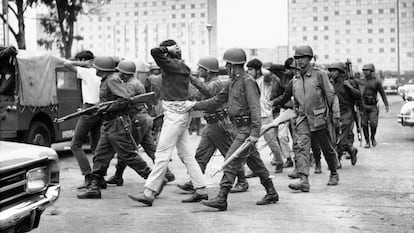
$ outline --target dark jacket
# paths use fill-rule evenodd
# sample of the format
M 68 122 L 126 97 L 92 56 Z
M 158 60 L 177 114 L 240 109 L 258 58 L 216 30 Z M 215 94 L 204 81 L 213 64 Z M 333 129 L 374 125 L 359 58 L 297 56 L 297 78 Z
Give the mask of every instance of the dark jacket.
M 376 78 L 372 77 L 370 78 L 361 79 L 359 83 L 360 83 L 361 86 L 363 105 L 376 105 L 378 101 L 377 97 L 378 93 L 379 92 L 385 105 L 385 106 L 389 106 L 388 101 L 381 82 Z
M 220 81 L 216 78 L 212 79 L 207 82 L 203 82 L 199 79 L 192 77 L 191 78 L 191 82 L 200 92 L 203 96 L 204 98 L 202 99 L 207 99 L 213 97 L 221 92 L 228 84 L 228 82 Z M 224 107 L 222 106 L 218 106 L 217 108 L 213 109 L 208 109 L 204 112 L 208 113 L 212 113 L 222 109 Z
M 231 80 L 223 90 L 222 92 L 212 98 L 195 103 L 194 109 L 200 110 L 207 109 L 214 109 L 221 105 L 227 103 L 228 109 L 228 114 L 230 118 L 237 116 L 242 116 L 249 115 L 251 119 L 251 136 L 258 137 L 260 133 L 261 123 L 260 98 L 260 93 L 259 88 L 255 80 L 250 76 L 246 74 L 241 75 Z
M 151 49 L 151 54 L 154 59 L 156 63 L 161 69 L 162 73 L 161 92 L 160 96 L 162 100 L 173 101 L 184 101 L 189 99 L 189 86 L 191 70 L 184 62 L 178 59 L 173 59 L 165 55 L 169 50 L 165 47 L 159 47 Z

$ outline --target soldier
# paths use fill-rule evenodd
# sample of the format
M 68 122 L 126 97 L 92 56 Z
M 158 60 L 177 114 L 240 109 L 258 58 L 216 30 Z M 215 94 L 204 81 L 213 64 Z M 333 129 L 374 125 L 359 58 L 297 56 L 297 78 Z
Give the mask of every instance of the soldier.
M 352 146 L 349 141 L 349 133 L 352 129 L 355 120 L 353 112 L 356 102 L 360 100 L 361 96 L 357 83 L 353 80 L 347 79 L 346 74 L 346 69 L 345 64 L 341 62 L 337 62 L 330 65 L 328 69 L 333 80 L 333 84 L 334 88 L 339 100 L 341 120 L 340 132 L 338 136 L 339 138 L 336 148 L 338 155 L 338 160 L 340 165 L 343 152 L 348 152 L 351 158 L 351 164 L 355 165 L 357 161 L 357 154 L 358 150 Z
M 120 100 L 98 111 L 99 113 L 103 113 L 102 118 L 101 135 L 94 155 L 93 162 L 92 180 L 86 192 L 76 195 L 80 199 L 90 199 L 101 198 L 100 185 L 107 170 L 110 161 L 113 157 L 115 152 L 129 166 L 145 179 L 147 178 L 151 170 L 143 159 L 138 155 L 129 135 L 124 128 L 119 116 L 123 116 L 128 117 L 125 111 L 126 107 L 125 100 L 130 97 L 120 77 L 115 74 L 115 61 L 110 57 L 96 57 L 92 66 L 97 70 L 96 74 L 102 78 L 102 82 L 100 88 L 100 101 L 104 102 L 116 100 Z M 104 186 L 106 187 L 106 182 Z
M 82 148 L 82 146 L 86 139 L 89 133 L 91 151 L 93 155 L 96 148 L 100 135 L 101 117 L 92 113 L 90 114 L 80 116 L 76 124 L 73 137 L 71 143 L 71 149 L 73 154 L 79 165 L 82 174 L 85 178 L 83 184 L 77 187 L 78 189 L 87 188 L 91 181 L 91 174 L 92 170 L 89 162 Z M 99 88 L 100 90 L 101 77 L 96 75 L 96 70 L 91 66 L 95 55 L 90 51 L 83 51 L 75 55 L 76 61 L 68 61 L 64 63 L 64 66 L 70 70 L 76 72 L 77 78 L 82 80 L 82 89 L 83 107 L 87 108 L 99 103 Z
M 196 151 L 195 157 L 203 173 L 204 173 L 208 163 L 216 150 L 217 148 L 224 157 L 233 141 L 233 140 L 230 130 L 230 123 L 227 118 L 227 113 L 223 105 L 216 108 L 204 111 L 204 117 L 207 123 L 207 125 L 202 132 L 200 141 Z M 191 82 L 201 93 L 205 99 L 211 98 L 221 92 L 227 84 L 227 82 L 219 81 L 218 76 L 219 69 L 218 60 L 214 57 L 208 56 L 200 59 L 198 63 L 198 71 L 200 77 L 204 78 L 205 83 L 198 79 L 199 78 L 191 77 Z M 243 168 L 237 174 L 237 183 L 230 192 L 245 192 L 248 188 L 248 183 L 245 177 Z M 194 187 L 190 181 L 182 185 L 178 183 L 177 187 L 186 191 L 194 191 Z
M 251 75 L 256 81 L 259 87 L 260 95 L 261 124 L 264 125 L 268 124 L 273 121 L 272 106 L 270 102 L 272 95 L 278 89 L 280 82 L 277 77 L 272 77 L 269 71 L 266 77 L 262 74 L 262 62 L 256 58 L 249 61 L 246 66 L 247 68 L 247 73 Z M 273 159 L 275 166 L 275 173 L 281 173 L 283 170 L 283 160 L 281 154 L 281 150 L 277 136 L 274 131 L 270 130 L 264 136 L 265 141 L 269 147 L 274 157 Z
M 247 140 L 253 143 L 257 142 L 259 137 L 261 124 L 260 113 L 260 92 L 257 83 L 245 71 L 243 67 L 246 61 L 246 54 L 241 48 L 233 48 L 225 51 L 223 58 L 226 63 L 226 68 L 231 80 L 224 90 L 214 97 L 209 99 L 195 103 L 194 109 L 212 109 L 227 103 L 229 116 L 233 126 L 233 133 L 235 136 L 234 140 L 226 154 L 226 159 Z M 201 201 L 202 204 L 223 211 L 227 209 L 227 197 L 235 181 L 236 176 L 246 161 L 252 171 L 260 177 L 261 184 L 265 187 L 267 194 L 255 204 L 262 205 L 274 203 L 278 202 L 278 194 L 275 189 L 269 173 L 260 157 L 259 153 L 253 144 L 247 151 L 247 153 L 243 153 L 232 161 L 224 168 L 223 175 L 220 185 L 220 191 L 216 198 Z
M 375 69 L 374 64 L 365 64 L 362 69 L 365 78 L 360 80 L 361 87 L 362 91 L 362 102 L 363 109 L 361 112 L 361 123 L 366 143 L 365 148 L 371 148 L 371 142 L 374 148 L 377 144 L 375 137 L 378 124 L 378 116 L 379 112 L 377 95 L 379 91 L 385 106 L 386 112 L 390 111 L 389 110 L 389 106 L 387 98 L 383 89 L 382 84 L 374 75 Z
M 144 191 L 136 195 L 127 195 L 133 200 L 143 203 L 148 206 L 152 206 L 156 194 L 159 194 L 166 182 L 164 175 L 173 152 L 174 147 L 177 147 L 178 155 L 186 167 L 191 180 L 196 190 L 192 198 L 193 202 L 209 198 L 205 190 L 206 184 L 204 177 L 189 147 L 190 143 L 190 137 L 188 132 L 188 128 L 191 120 L 189 111 L 192 106 L 188 101 L 189 95 L 190 69 L 181 59 L 181 49 L 174 40 L 166 40 L 161 43 L 160 46 L 152 49 L 151 54 L 155 61 L 162 71 L 162 76 L 161 97 L 164 110 L 164 121 L 159 138 L 155 155 L 155 164 L 153 169 L 146 182 Z
M 146 104 L 141 103 L 139 104 L 131 104 L 128 108 L 128 113 L 133 126 L 132 130 L 136 144 L 140 144 L 148 156 L 149 156 L 153 162 L 155 159 L 154 155 L 156 150 L 156 146 L 153 137 L 152 133 L 153 119 L 148 115 Z M 138 79 L 134 77 L 136 66 L 132 61 L 122 60 L 116 68 L 120 77 L 125 84 L 126 89 L 131 96 L 139 95 L 145 93 L 145 88 Z M 118 157 L 118 162 L 116 166 L 116 172 L 110 179 L 105 182 L 108 184 L 113 184 L 119 186 L 123 186 L 123 173 L 127 165 L 125 161 Z M 174 181 L 175 177 L 168 168 L 165 176 L 168 182 Z
M 327 185 L 337 185 L 339 180 L 339 176 L 336 170 L 336 156 L 328 128 L 330 113 L 331 111 L 335 127 L 339 124 L 339 106 L 335 105 L 335 93 L 333 88 L 326 73 L 312 67 L 309 63 L 313 57 L 313 52 L 310 46 L 300 46 L 296 48 L 294 57 L 296 60 L 301 72 L 296 74 L 293 80 L 293 87 L 292 91 L 294 99 L 294 107 L 298 116 L 295 121 L 296 135 L 296 143 L 297 147 L 295 150 L 296 160 L 296 166 L 300 179 L 298 183 L 289 184 L 289 188 L 305 192 L 309 192 L 310 186 L 308 179 L 310 162 L 311 137 L 316 141 L 322 150 L 331 173 Z

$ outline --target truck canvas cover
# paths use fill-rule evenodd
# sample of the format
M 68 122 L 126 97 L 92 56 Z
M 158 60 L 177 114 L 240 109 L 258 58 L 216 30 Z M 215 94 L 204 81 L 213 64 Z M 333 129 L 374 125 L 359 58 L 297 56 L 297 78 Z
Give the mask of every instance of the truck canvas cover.
M 55 67 L 62 66 L 65 60 L 49 53 L 45 52 L 19 50 L 19 51 L 16 57 L 17 58 L 19 78 L 19 103 L 24 106 L 45 106 L 57 104 L 56 77 Z

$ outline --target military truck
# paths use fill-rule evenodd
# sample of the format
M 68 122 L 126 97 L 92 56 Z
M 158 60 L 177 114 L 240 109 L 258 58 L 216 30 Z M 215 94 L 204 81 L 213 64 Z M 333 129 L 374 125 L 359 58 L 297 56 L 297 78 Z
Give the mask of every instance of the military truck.
M 59 124 L 54 121 L 56 119 L 76 111 L 82 106 L 81 82 L 76 78 L 76 73 L 63 67 L 64 59 L 58 57 L 46 52 L 19 51 L 15 53 L 11 52 L 4 52 L 7 48 L 0 48 L 0 73 L 1 71 L 0 87 L 7 81 L 13 80 L 13 85 L 8 85 L 11 90 L 0 93 L 0 140 L 5 140 L 23 142 L 33 144 L 48 146 L 55 142 L 70 140 L 73 135 L 74 129 L 77 119 L 72 119 Z

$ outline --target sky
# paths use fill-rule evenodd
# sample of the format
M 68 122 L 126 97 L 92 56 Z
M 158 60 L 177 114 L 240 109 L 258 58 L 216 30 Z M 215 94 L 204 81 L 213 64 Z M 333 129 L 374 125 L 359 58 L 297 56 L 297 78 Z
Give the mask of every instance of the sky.
M 288 44 L 288 15 L 287 0 L 217 0 L 218 8 L 218 35 L 219 47 L 232 47 L 255 48 L 274 48 L 278 46 Z

